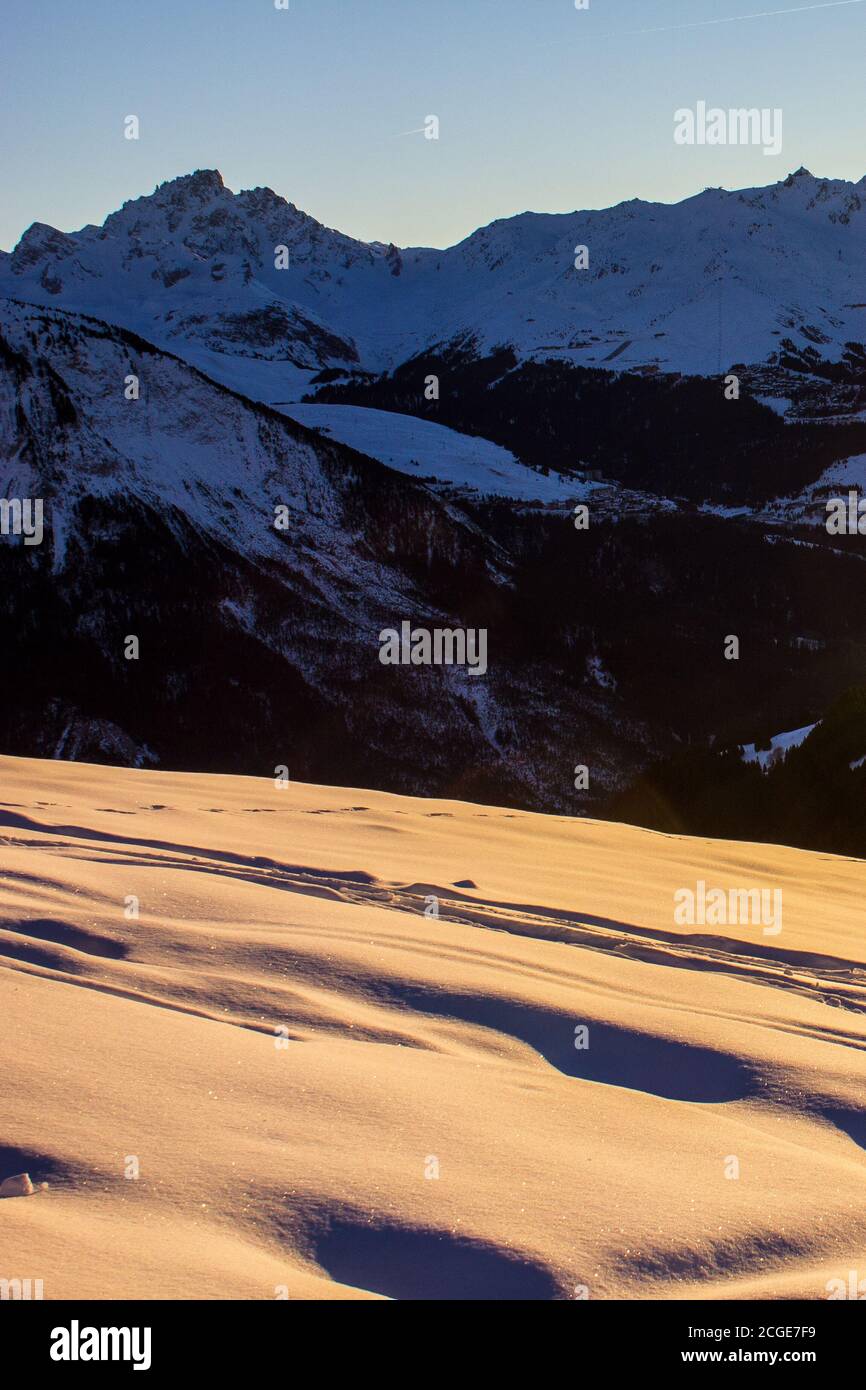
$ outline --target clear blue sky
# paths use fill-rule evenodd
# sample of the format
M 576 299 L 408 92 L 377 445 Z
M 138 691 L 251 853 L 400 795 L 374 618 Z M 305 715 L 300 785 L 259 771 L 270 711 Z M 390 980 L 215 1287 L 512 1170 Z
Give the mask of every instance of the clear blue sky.
M 560 211 L 603 206 L 634 196 L 673 201 L 711 185 L 734 187 L 772 182 L 803 164 L 817 174 L 858 179 L 866 173 L 866 3 L 851 3 L 700 27 L 672 27 L 801 5 L 807 0 L 591 0 L 588 12 L 576 11 L 573 0 L 290 0 L 289 12 L 275 10 L 273 0 L 1 0 L 0 22 L 3 80 L 0 86 L 0 246 L 8 250 L 33 220 L 73 231 L 165 180 L 198 167 L 218 167 L 232 189 L 268 184 L 325 223 L 364 239 L 433 245 L 452 244 L 485 222 L 525 210 Z M 702 99 L 717 106 L 782 107 L 785 150 L 776 160 L 758 148 L 676 147 L 672 140 L 673 111 Z M 439 142 L 401 133 L 420 128 L 429 113 L 442 120 Z M 141 141 L 124 140 L 122 120 L 130 113 L 141 118 Z

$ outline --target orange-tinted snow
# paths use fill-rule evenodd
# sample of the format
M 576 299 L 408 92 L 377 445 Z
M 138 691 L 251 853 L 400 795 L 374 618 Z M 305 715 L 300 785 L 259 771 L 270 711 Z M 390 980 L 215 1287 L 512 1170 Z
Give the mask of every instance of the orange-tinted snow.
M 4 1059 L 0 1104 L 0 1179 L 25 1170 L 48 1190 L 0 1202 L 0 1278 L 43 1279 L 45 1298 L 828 1298 L 828 1281 L 866 1273 L 866 864 L 788 849 L 658 835 L 629 827 L 347 789 L 0 758 L 0 1006 Z M 688 927 L 674 922 L 674 893 L 704 880 L 708 887 L 782 889 L 783 931 L 768 936 L 759 925 Z

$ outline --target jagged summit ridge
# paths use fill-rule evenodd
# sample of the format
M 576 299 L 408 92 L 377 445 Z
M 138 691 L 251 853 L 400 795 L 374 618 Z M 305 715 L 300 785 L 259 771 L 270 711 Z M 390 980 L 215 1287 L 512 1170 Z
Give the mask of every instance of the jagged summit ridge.
M 787 341 L 798 351 L 814 348 L 828 361 L 838 361 L 849 343 L 866 341 L 862 285 L 866 277 L 865 178 L 856 183 L 817 177 L 802 167 L 767 188 L 710 189 L 674 205 L 633 199 L 611 208 L 565 213 L 526 212 L 490 223 L 447 250 L 366 243 L 325 226 L 267 186 L 232 192 L 217 169 L 201 169 L 162 183 L 153 193 L 127 202 L 100 226 L 69 234 L 35 223 L 0 265 L 0 293 L 89 313 L 137 331 L 229 380 L 243 358 L 243 388 L 265 400 L 286 400 L 321 369 L 361 365 L 372 372 L 394 366 L 434 344 L 473 341 L 480 353 L 509 344 L 520 358 L 556 355 L 576 365 L 624 370 L 714 374 L 735 363 L 768 364 Z M 284 363 L 283 375 L 248 365 Z M 574 253 L 586 245 L 587 265 L 578 267 Z

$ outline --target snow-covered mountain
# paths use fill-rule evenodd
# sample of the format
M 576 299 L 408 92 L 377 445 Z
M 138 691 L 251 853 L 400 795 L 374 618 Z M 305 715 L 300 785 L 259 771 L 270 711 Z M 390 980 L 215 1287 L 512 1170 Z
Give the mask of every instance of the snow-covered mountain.
M 221 758 L 236 766 L 288 764 L 296 775 L 333 756 L 371 776 L 387 757 L 395 783 L 414 775 L 389 732 L 417 724 L 411 743 L 432 768 L 445 727 L 475 762 L 488 735 L 463 709 L 465 672 L 443 682 L 440 670 L 416 672 L 410 684 L 378 663 L 379 631 L 406 618 L 451 622 L 466 586 L 494 592 L 505 582 L 506 562 L 483 533 L 415 483 L 212 382 L 186 363 L 117 328 L 60 311 L 7 302 L 0 308 L 0 497 L 41 499 L 45 538 L 31 547 L 13 532 L 0 538 L 1 610 L 6 646 L 0 738 L 8 745 L 61 756 L 110 756 L 196 767 Z M 128 636 L 139 638 L 140 656 L 127 659 Z M 128 399 L 125 384 L 134 375 L 139 398 Z
M 35 225 L 0 263 L 0 499 L 44 499 L 45 543 L 27 548 L 16 535 L 0 535 L 0 612 L 5 642 L 0 751 L 272 775 L 283 763 L 299 779 L 484 800 L 583 815 L 604 810 L 650 764 L 719 739 L 719 748 L 817 721 L 842 689 L 861 681 L 866 627 L 866 552 L 856 536 L 833 540 L 818 524 L 827 491 L 861 479 L 866 447 L 866 256 L 859 185 L 817 181 L 803 171 L 768 190 L 707 193 L 674 207 L 636 202 L 602 212 L 517 217 L 483 229 L 449 251 L 366 245 L 327 229 L 267 189 L 233 195 L 214 171 L 175 180 L 74 235 Z M 379 633 L 404 621 L 487 631 L 490 667 L 482 681 L 457 668 L 388 668 L 379 663 Z M 743 399 L 727 403 L 715 372 L 742 361 Z M 721 635 L 740 634 L 744 660 L 723 664 Z M 655 817 L 654 785 L 633 815 Z M 441 375 L 441 396 L 424 394 L 426 372 Z M 575 503 L 589 507 L 591 525 L 572 524 Z M 577 245 L 589 247 L 589 269 L 573 268 Z M 130 633 L 141 639 L 138 661 L 123 650 Z M 852 738 L 844 768 L 863 755 Z
M 30 547 L 16 533 L 0 535 L 0 617 L 6 642 L 0 712 L 0 748 L 44 755 L 201 769 L 218 766 L 270 775 L 281 764 L 302 780 L 320 776 L 366 785 L 542 801 L 561 778 L 556 728 L 590 721 L 600 760 L 614 776 L 617 748 L 639 757 L 646 733 L 599 691 L 595 676 L 563 683 L 560 668 L 540 662 L 516 615 L 515 559 L 468 506 L 459 506 L 446 495 L 240 395 L 127 330 L 63 310 L 7 300 L 0 305 L 0 498 L 39 498 L 44 506 L 44 539 Z M 406 620 L 431 626 L 489 626 L 493 665 L 482 682 L 462 668 L 389 668 L 379 662 L 380 633 Z M 126 656 L 129 636 L 139 639 L 138 657 Z M 138 382 L 138 398 L 126 394 L 130 378 Z M 556 795 L 567 803 L 570 778 Z M 514 475 L 534 476 L 513 462 Z
M 556 357 L 584 366 L 710 374 L 737 364 L 764 365 L 783 349 L 837 362 L 848 344 L 866 341 L 866 178 L 857 183 L 816 178 L 802 169 L 774 186 L 731 192 L 712 188 L 675 206 L 634 200 L 609 209 L 555 215 L 528 213 L 492 223 L 446 251 L 367 244 L 330 230 L 266 187 L 233 194 L 216 171 L 202 171 L 162 184 L 153 194 L 127 203 L 100 226 L 69 234 L 35 223 L 0 265 L 0 294 L 89 313 L 137 332 L 204 367 L 211 375 L 269 403 L 293 400 L 321 368 L 389 369 L 433 344 L 470 341 L 480 354 L 508 343 L 521 358 Z M 575 268 L 578 247 L 587 247 L 588 268 Z

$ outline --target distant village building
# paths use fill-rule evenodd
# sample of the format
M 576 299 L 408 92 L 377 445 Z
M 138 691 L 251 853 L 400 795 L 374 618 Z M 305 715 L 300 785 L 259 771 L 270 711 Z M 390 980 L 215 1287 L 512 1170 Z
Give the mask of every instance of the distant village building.
M 591 481 L 600 482 L 605 480 L 601 469 L 590 468 L 581 462 L 575 470 L 576 478 L 582 482 Z

